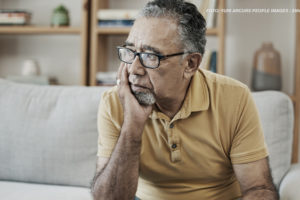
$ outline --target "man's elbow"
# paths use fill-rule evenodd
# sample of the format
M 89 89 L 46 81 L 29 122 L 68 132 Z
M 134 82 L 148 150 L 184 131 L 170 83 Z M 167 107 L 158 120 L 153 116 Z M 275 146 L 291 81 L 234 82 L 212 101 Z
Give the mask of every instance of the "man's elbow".
M 279 196 L 278 191 L 277 191 L 275 186 L 273 184 L 271 185 L 266 185 L 256 186 L 248 189 L 244 191 L 243 192 L 243 200 L 262 200 L 260 199 L 269 200 L 279 200 Z
M 100 175 L 99 171 L 94 177 L 91 183 L 91 188 L 90 186 L 91 192 L 91 194 L 93 198 L 93 200 L 100 200 L 101 198 L 100 194 L 102 193 L 101 191 L 102 189 L 100 185 L 98 180 L 100 176 Z

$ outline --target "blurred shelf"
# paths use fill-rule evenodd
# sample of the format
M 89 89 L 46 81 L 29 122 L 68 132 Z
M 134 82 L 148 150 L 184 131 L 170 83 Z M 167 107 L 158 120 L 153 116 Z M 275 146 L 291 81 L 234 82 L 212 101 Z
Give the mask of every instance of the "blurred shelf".
M 98 34 L 109 34 L 122 35 L 129 34 L 129 32 L 131 28 L 132 27 L 98 27 L 100 28 L 96 29 Z
M 206 34 L 208 36 L 217 36 L 219 32 L 217 28 L 210 28 L 212 29 L 207 29 Z
M 294 103 L 295 101 L 296 103 L 296 99 L 297 99 L 295 95 L 288 95 Z
M 105 86 L 112 87 L 116 85 L 117 84 L 109 84 L 97 83 L 97 86 Z
M 79 27 L 50 27 L 44 26 L 29 26 L 25 25 L 27 26 L 0 26 L 0 34 L 80 34 L 81 32 L 81 28 Z
M 96 30 L 96 31 L 98 34 L 107 35 L 124 35 L 129 34 L 131 27 L 98 27 Z M 211 29 L 207 29 L 207 32 L 206 32 L 208 36 L 217 36 L 218 34 L 219 33 L 217 28 L 213 28 Z

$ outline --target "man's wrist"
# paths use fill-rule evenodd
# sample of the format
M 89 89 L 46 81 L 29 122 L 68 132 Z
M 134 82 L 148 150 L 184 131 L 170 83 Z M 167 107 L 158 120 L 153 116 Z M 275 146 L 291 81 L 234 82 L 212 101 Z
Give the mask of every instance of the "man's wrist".
M 130 129 L 132 128 L 138 130 L 143 131 L 144 127 L 145 127 L 146 121 L 141 121 L 137 119 L 131 118 L 133 117 L 126 116 L 125 115 L 124 120 L 122 127 L 125 126 L 125 127 Z
M 142 134 L 145 126 L 145 122 L 143 123 L 135 121 L 131 119 L 126 119 L 125 117 L 122 127 L 122 132 L 129 136 L 126 137 L 129 137 L 136 141 L 141 141 L 142 137 Z

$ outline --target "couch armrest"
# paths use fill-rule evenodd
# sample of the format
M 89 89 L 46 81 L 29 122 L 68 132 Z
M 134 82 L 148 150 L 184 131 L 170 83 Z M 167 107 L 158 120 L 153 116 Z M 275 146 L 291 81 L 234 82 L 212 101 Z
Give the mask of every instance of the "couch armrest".
M 287 174 L 286 174 L 282 180 L 279 188 L 280 200 L 298 200 L 300 196 L 300 191 L 299 187 L 300 183 L 300 163 L 299 163 L 291 166 L 291 167 Z

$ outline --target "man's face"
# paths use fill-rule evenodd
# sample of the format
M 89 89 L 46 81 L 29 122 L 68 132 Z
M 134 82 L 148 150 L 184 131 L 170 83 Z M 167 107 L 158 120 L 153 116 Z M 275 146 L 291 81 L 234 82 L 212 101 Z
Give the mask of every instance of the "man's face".
M 129 79 L 131 89 L 133 93 L 153 94 L 158 102 L 162 102 L 173 99 L 177 96 L 178 89 L 181 85 L 184 73 L 183 59 L 181 55 L 179 55 L 160 61 L 159 67 L 154 69 L 144 68 L 137 55 L 132 64 L 128 65 Z M 126 42 L 126 47 L 138 52 L 144 52 L 155 53 L 163 55 L 178 53 L 183 51 L 177 29 L 177 25 L 173 20 L 166 18 L 140 18 L 135 21 L 128 38 Z M 144 104 L 148 104 L 146 101 Z

